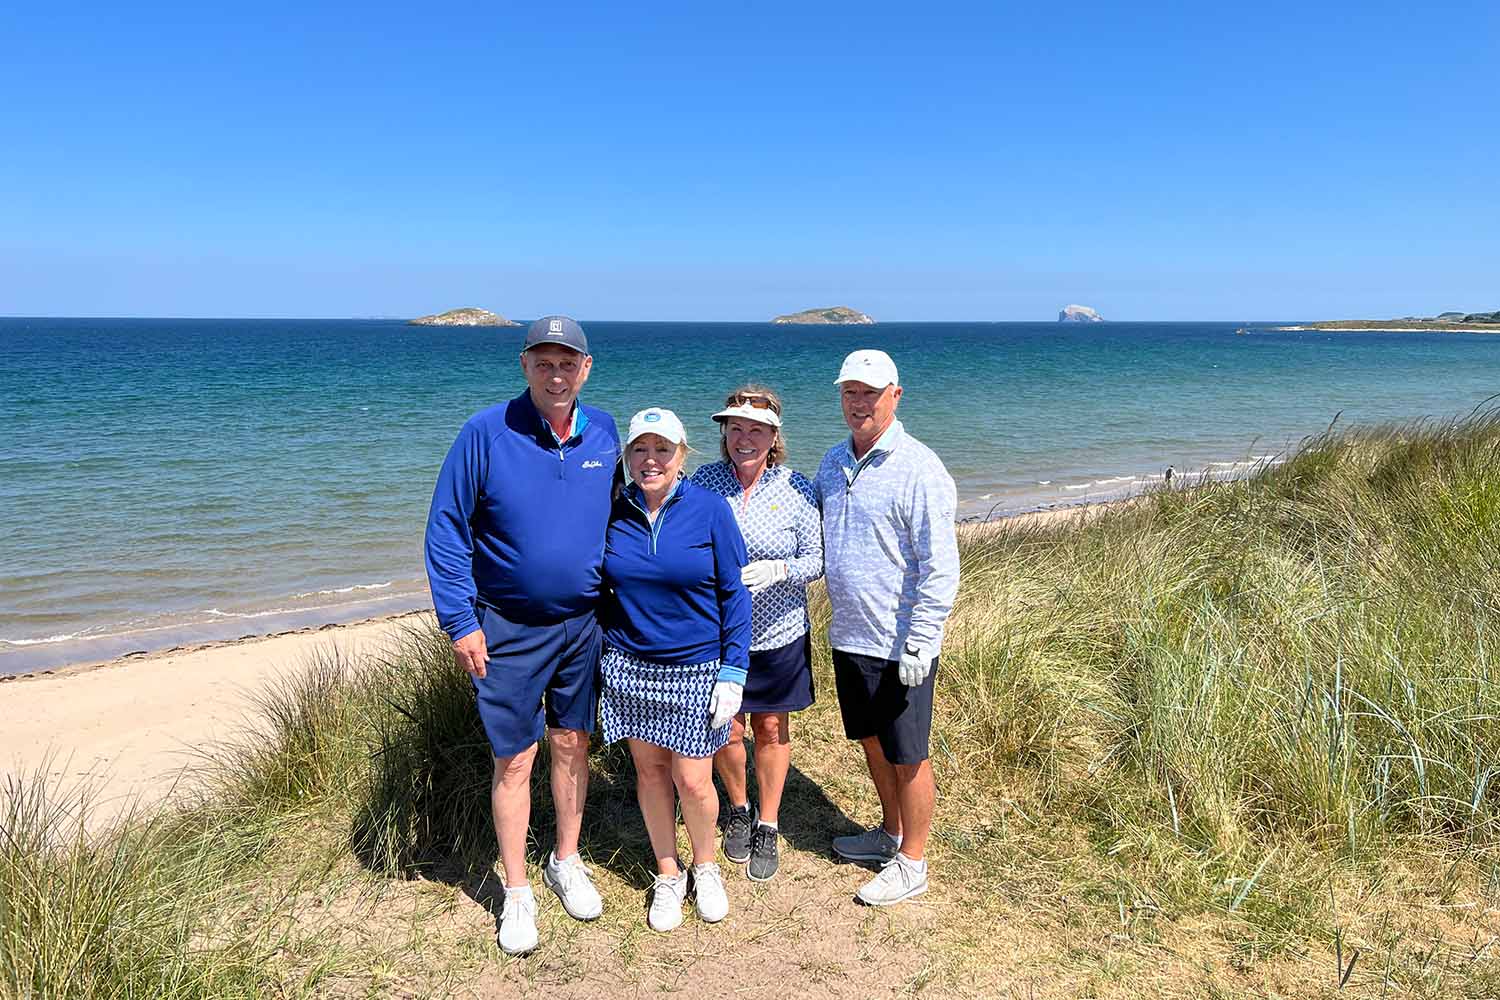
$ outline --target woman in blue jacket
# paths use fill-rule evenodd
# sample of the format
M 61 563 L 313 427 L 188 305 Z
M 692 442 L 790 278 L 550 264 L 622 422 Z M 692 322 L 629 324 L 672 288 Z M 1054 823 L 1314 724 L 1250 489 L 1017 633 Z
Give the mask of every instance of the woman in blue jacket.
M 692 484 L 680 476 L 688 445 L 682 424 L 672 411 L 653 407 L 633 416 L 623 454 L 630 481 L 613 505 L 606 536 L 603 577 L 610 594 L 605 604 L 601 715 L 606 743 L 627 738 L 637 774 L 638 799 L 658 867 L 647 922 L 654 930 L 669 931 L 680 924 L 690 876 L 700 919 L 715 923 L 727 915 L 728 901 L 715 857 L 718 802 L 713 783 L 713 755 L 727 743 L 730 721 L 739 710 L 749 659 L 751 603 L 741 575 L 747 561 L 745 545 L 731 509 L 720 496 Z M 692 844 L 692 872 L 680 869 L 676 849 L 674 791 Z

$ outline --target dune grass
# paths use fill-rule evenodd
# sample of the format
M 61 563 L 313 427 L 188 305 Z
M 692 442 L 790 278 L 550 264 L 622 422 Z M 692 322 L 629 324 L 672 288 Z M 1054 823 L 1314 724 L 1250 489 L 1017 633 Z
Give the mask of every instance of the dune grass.
M 932 857 L 943 886 L 978 920 L 1032 915 L 1044 929 L 1082 924 L 1112 939 L 1147 941 L 1198 927 L 1242 973 L 1279 960 L 1338 963 L 1329 983 L 1354 974 L 1349 956 L 1385 948 L 1380 989 L 1409 995 L 1486 994 L 1500 979 L 1484 948 L 1460 961 L 1456 943 L 1500 891 L 1500 695 L 1492 651 L 1500 647 L 1500 416 L 1488 411 L 1460 421 L 1328 433 L 1250 480 L 1153 493 L 1076 524 L 983 526 L 962 529 L 963 584 L 941 661 L 933 759 L 941 790 Z M 418 876 L 474 887 L 496 857 L 488 810 L 489 756 L 467 684 L 438 632 L 416 628 L 379 662 L 319 661 L 265 693 L 259 733 L 206 759 L 201 797 L 187 812 L 156 811 L 94 836 L 77 824 L 77 795 L 60 803 L 34 783 L 12 784 L 5 797 L 0 850 L 0 992 L 12 996 L 245 996 L 313 993 L 373 982 L 339 934 L 309 934 L 305 898 L 337 868 L 370 892 Z M 617 892 L 634 894 L 648 881 L 628 759 L 615 749 L 597 751 L 585 850 L 619 874 Z M 940 962 L 912 982 L 952 986 L 984 961 L 984 942 L 956 928 L 930 943 Z M 820 702 L 798 725 L 833 746 L 836 724 L 827 652 L 816 642 Z M 848 769 L 793 754 L 809 785 L 844 782 Z M 538 781 L 533 835 L 539 856 L 551 845 L 545 790 Z M 807 822 L 812 790 L 789 795 L 783 826 Z M 1397 938 L 1431 926 L 1436 936 L 1402 960 Z M 624 930 L 615 956 L 628 971 L 635 941 Z M 826 630 L 826 601 L 814 600 L 815 630 Z M 1127 977 L 1100 960 L 1093 975 Z

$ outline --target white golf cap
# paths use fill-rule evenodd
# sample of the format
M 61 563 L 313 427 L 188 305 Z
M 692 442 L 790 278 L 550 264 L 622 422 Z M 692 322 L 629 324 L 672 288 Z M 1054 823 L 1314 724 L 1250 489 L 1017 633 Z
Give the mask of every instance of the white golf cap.
M 765 424 L 775 428 L 781 428 L 781 418 L 776 412 L 768 407 L 755 407 L 747 403 L 742 403 L 724 409 L 714 414 L 712 419 L 721 423 L 731 418 L 739 418 Z
M 631 419 L 626 442 L 627 446 L 639 437 L 646 434 L 657 434 L 674 444 L 686 444 L 686 434 L 682 423 L 674 412 L 664 408 L 652 407 L 636 413 Z
M 870 349 L 853 351 L 845 358 L 835 384 L 841 384 L 847 381 L 856 381 L 881 390 L 888 385 L 899 385 L 898 373 L 895 363 L 885 351 Z

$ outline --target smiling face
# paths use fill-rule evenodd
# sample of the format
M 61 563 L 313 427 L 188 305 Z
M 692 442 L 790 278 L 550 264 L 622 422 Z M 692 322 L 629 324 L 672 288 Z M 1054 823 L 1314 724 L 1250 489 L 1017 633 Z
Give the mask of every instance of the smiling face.
M 879 389 L 857 381 L 845 381 L 840 387 L 842 411 L 857 448 L 866 449 L 874 443 L 893 421 L 902 390 L 900 386 L 888 385 Z
M 765 423 L 737 417 L 731 417 L 724 421 L 724 441 L 730 460 L 739 472 L 747 474 L 757 474 L 766 465 L 771 448 L 776 438 L 776 429 Z
M 660 435 L 648 433 L 635 438 L 626 449 L 627 470 L 632 481 L 650 498 L 658 498 L 664 495 L 676 481 L 686 455 L 686 446 L 675 444 Z
M 543 344 L 522 352 L 520 359 L 521 367 L 529 387 L 531 397 L 539 412 L 551 422 L 560 422 L 567 419 L 580 390 L 587 380 L 592 364 L 592 357 L 556 344 Z

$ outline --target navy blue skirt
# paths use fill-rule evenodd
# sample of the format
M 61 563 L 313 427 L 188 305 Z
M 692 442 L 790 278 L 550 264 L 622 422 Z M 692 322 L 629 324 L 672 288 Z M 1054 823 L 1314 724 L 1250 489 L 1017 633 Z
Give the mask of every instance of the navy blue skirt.
M 815 698 L 810 659 L 810 634 L 805 634 L 782 647 L 751 653 L 741 711 L 758 713 L 791 712 L 806 709 L 814 703 Z

